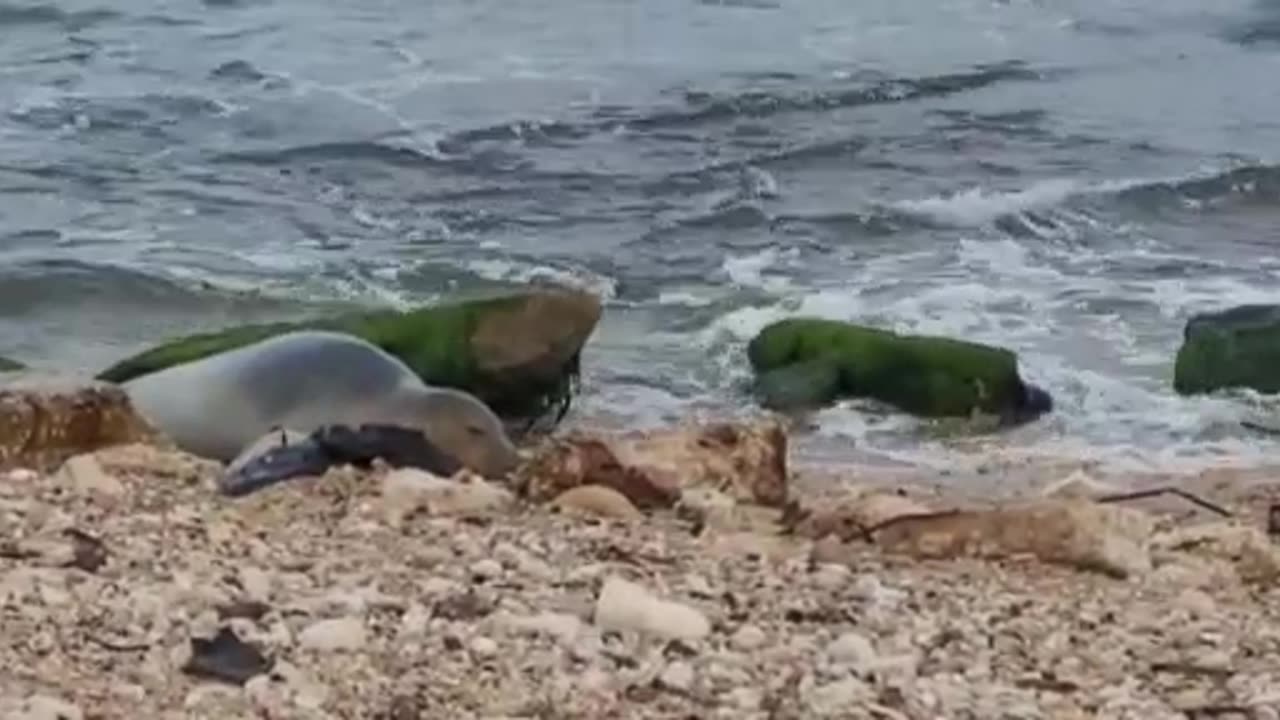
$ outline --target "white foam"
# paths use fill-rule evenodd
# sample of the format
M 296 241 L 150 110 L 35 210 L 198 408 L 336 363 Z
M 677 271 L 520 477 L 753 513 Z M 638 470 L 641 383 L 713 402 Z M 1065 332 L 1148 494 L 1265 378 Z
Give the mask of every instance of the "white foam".
M 1047 179 L 1035 182 L 1023 189 L 1002 191 L 976 187 L 939 196 L 893 202 L 890 206 L 905 212 L 921 215 L 949 224 L 971 227 L 982 227 L 1003 216 L 1054 207 L 1077 195 L 1120 191 L 1141 183 L 1137 180 L 1119 180 L 1088 183 L 1070 179 Z
M 617 297 L 617 283 L 615 279 L 580 268 L 561 268 L 548 265 L 498 258 L 468 260 L 463 263 L 464 267 L 482 278 L 501 282 L 528 283 L 539 280 L 549 281 L 562 285 L 586 290 L 606 299 Z

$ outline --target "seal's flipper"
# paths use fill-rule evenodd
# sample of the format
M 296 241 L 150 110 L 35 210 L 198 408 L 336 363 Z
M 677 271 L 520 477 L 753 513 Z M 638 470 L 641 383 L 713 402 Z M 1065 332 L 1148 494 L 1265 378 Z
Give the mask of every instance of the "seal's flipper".
M 365 424 L 355 429 L 341 425 L 331 425 L 320 428 L 312 436 L 325 450 L 335 463 L 367 464 L 379 457 L 391 467 L 415 467 L 439 475 L 451 476 L 463 467 L 459 461 L 430 442 L 422 432 L 398 426 L 382 424 Z
M 292 478 L 308 475 L 321 475 L 331 466 L 338 463 L 327 453 L 325 445 L 313 436 L 273 448 L 257 456 L 228 469 L 224 474 L 219 485 L 222 493 L 229 496 L 241 496 Z

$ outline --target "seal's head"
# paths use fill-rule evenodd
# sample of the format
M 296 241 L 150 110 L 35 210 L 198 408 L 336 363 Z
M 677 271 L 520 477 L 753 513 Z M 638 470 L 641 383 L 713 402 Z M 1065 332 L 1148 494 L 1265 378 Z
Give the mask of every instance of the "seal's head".
M 516 468 L 520 458 L 501 421 L 491 409 L 473 395 L 456 389 L 434 387 L 417 392 L 404 394 L 399 412 L 399 425 L 420 429 L 432 444 L 457 459 L 461 464 L 486 477 L 499 478 Z

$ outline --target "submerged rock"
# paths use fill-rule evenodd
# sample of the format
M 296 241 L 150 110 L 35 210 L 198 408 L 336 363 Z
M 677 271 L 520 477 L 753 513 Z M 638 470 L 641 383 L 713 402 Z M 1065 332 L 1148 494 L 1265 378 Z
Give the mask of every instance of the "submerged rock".
M 1280 305 L 1263 305 L 1259 304 L 1234 307 L 1223 311 L 1198 314 L 1190 318 L 1185 327 L 1183 342 L 1176 356 L 1173 386 L 1178 393 L 1186 395 L 1204 393 L 1230 388 L 1249 388 L 1266 393 L 1280 392 Z
M 159 440 L 159 434 L 134 408 L 123 390 L 111 384 L 56 377 L 25 376 L 16 381 L 0 386 L 0 467 L 52 468 L 73 456 L 113 445 Z
M 925 417 L 962 417 L 980 413 L 999 417 L 1004 424 L 1024 423 L 1052 410 L 1052 399 L 1047 392 L 1021 380 L 1016 354 L 1006 349 L 946 337 L 900 334 L 888 330 L 817 318 L 792 318 L 773 323 L 762 330 L 748 345 L 748 358 L 756 374 L 755 391 L 763 405 L 776 410 L 813 409 L 844 398 L 861 397 L 879 400 L 906 412 Z
M 0 373 L 5 372 L 11 372 L 21 370 L 26 367 L 22 364 L 0 356 Z

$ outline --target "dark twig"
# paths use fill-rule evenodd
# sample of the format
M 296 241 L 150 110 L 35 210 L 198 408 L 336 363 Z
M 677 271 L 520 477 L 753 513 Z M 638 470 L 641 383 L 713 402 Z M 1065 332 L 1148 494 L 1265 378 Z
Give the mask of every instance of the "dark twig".
M 1127 493 L 1115 494 L 1094 498 L 1095 502 L 1102 503 L 1120 502 L 1157 496 L 1167 494 L 1175 495 L 1201 507 L 1225 517 L 1232 517 L 1232 513 L 1224 508 L 1194 494 L 1171 486 L 1163 486 L 1157 488 Z
M 139 652 L 149 650 L 151 646 L 149 643 L 131 643 L 127 644 L 117 643 L 86 633 L 85 637 L 95 644 L 108 650 L 119 652 Z

